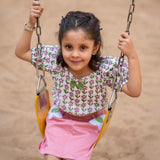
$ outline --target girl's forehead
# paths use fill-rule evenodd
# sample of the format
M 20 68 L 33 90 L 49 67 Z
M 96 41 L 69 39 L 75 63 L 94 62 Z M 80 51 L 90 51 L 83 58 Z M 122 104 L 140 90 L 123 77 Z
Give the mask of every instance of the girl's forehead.
M 75 30 L 70 30 L 65 33 L 64 33 L 62 41 L 67 41 L 65 40 L 69 41 L 71 40 L 74 41 L 94 41 L 90 39 L 92 38 L 90 38 L 89 34 L 86 33 L 83 29 L 79 28 Z

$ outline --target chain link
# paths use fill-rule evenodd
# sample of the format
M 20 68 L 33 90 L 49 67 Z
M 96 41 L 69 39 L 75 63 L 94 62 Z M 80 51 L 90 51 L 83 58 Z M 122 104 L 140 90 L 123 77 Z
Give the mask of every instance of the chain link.
M 133 14 L 135 9 L 135 5 L 134 0 L 132 0 L 131 4 L 130 4 L 128 16 L 127 20 L 127 24 L 126 33 L 127 31 L 129 35 L 130 33 L 129 31 L 130 27 L 131 22 L 132 24 Z

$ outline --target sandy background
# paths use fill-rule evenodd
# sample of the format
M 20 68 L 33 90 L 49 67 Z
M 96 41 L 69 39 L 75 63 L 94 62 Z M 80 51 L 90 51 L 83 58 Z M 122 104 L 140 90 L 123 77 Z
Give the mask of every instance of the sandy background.
M 93 154 L 92 160 L 159 160 L 160 154 L 160 55 L 160 0 L 136 0 L 136 8 L 133 21 L 131 28 L 131 33 L 140 59 L 143 81 L 143 88 L 141 97 L 137 98 L 131 98 L 121 93 L 119 97 L 116 109 L 110 126 L 107 133 L 98 145 Z M 0 56 L 1 54 L 0 63 L 0 160 L 39 160 L 43 158 L 38 151 L 38 145 L 41 139 L 41 136 L 37 125 L 34 106 L 35 92 L 37 79 L 34 68 L 31 65 L 16 58 L 14 54 L 15 47 L 24 25 L 28 19 L 29 8 L 32 0 L 0 0 Z M 125 30 L 126 26 L 126 19 L 128 12 L 129 0 L 95 0 L 91 1 L 87 0 L 47 0 L 42 2 L 45 9 L 43 16 L 41 17 L 42 33 L 42 40 L 43 44 L 57 44 L 57 37 L 58 25 L 63 15 L 70 10 L 77 10 L 90 11 L 96 14 L 101 21 L 102 32 L 104 45 L 103 51 L 103 55 L 110 55 L 119 56 L 119 51 L 117 48 L 117 41 L 121 32 Z M 48 75 L 45 76 L 48 84 L 48 89 L 51 90 L 53 83 Z M 32 45 L 36 46 L 36 36 L 34 35 Z

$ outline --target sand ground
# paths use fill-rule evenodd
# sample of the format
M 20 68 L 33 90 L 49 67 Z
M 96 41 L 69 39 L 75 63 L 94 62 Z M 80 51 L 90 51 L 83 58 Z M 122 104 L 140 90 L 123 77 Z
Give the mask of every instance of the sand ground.
M 131 98 L 121 93 L 119 95 L 116 109 L 110 126 L 107 132 L 94 151 L 92 160 L 159 160 L 160 154 L 160 67 L 160 18 L 160 0 L 136 0 L 136 8 L 133 21 L 131 28 L 131 34 L 140 59 L 143 82 L 143 89 L 140 98 Z M 33 66 L 16 58 L 14 52 L 16 44 L 22 32 L 24 24 L 28 19 L 29 8 L 32 0 L 0 0 L 0 56 L 0 118 L 0 160 L 38 160 L 42 159 L 42 155 L 38 151 L 38 145 L 41 139 L 36 120 L 34 105 L 35 93 L 37 79 Z M 103 51 L 103 55 L 110 55 L 119 56 L 119 51 L 117 48 L 117 43 L 120 33 L 125 30 L 126 24 L 126 19 L 128 12 L 129 0 L 93 0 L 95 1 L 83 0 L 80 1 L 76 0 L 49 0 L 41 2 L 46 10 L 41 18 L 42 32 L 42 40 L 43 44 L 57 44 L 57 37 L 58 25 L 63 15 L 70 10 L 80 10 L 94 12 L 101 21 L 103 40 L 104 46 Z M 51 90 L 53 83 L 48 75 L 45 76 L 48 84 L 48 89 Z M 36 46 L 36 38 L 34 34 L 32 46 Z

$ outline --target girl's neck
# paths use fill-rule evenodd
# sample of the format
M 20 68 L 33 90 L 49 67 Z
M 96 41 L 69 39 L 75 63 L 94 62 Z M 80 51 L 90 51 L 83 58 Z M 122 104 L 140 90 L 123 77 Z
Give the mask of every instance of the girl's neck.
M 95 72 L 90 68 L 86 69 L 88 70 L 79 71 L 75 72 L 76 71 L 70 70 L 68 67 L 68 69 L 72 74 L 73 76 L 79 79 L 85 77 L 93 72 Z

